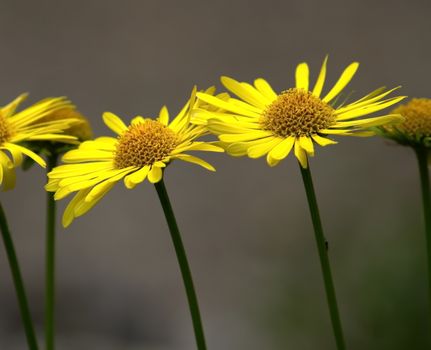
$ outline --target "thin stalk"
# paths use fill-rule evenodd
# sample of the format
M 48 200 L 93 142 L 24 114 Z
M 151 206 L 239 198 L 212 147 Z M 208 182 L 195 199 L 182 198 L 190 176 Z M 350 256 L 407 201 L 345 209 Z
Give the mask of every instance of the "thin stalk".
M 315 237 L 320 260 L 321 267 L 330 314 L 331 322 L 338 350 L 345 350 L 345 342 L 341 323 L 339 314 L 334 285 L 331 272 L 326 243 L 321 222 L 317 201 L 312 180 L 311 171 L 309 167 L 305 169 L 299 164 L 304 185 L 308 201 L 309 208 L 314 229 Z
M 56 213 L 56 204 L 54 198 L 54 193 L 50 192 L 47 192 L 46 196 L 46 238 L 45 283 L 45 344 L 46 350 L 54 350 L 55 346 L 55 235 Z M 48 156 L 47 163 L 47 173 L 51 171 L 57 164 L 57 156 L 54 152 Z
M 431 207 L 430 186 L 428 164 L 428 150 L 424 148 L 417 148 L 415 150 L 418 162 L 420 176 L 421 186 L 422 200 L 425 223 L 425 229 L 427 252 L 427 258 L 428 278 L 429 288 L 428 292 L 429 300 L 429 309 L 430 323 L 431 321 Z
M 30 311 L 22 278 L 19 265 L 10 231 L 7 222 L 6 215 L 0 203 L 0 227 L 9 263 L 12 276 L 19 305 L 21 316 L 23 323 L 29 350 L 37 350 L 38 347 Z
M 159 197 L 168 225 L 178 261 L 182 276 L 188 300 L 197 346 L 197 350 L 206 350 L 206 345 L 201 318 L 198 302 L 185 250 L 181 237 L 170 201 L 162 178 L 162 180 L 154 185 Z

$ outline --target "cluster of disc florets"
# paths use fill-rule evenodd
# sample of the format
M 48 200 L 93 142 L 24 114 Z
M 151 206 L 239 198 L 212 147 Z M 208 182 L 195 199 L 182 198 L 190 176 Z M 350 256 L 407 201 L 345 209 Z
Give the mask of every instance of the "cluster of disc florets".
M 125 168 L 131 166 L 141 167 L 146 165 L 150 165 L 157 161 L 163 160 L 176 146 L 178 138 L 176 133 L 166 126 L 155 120 L 148 119 L 140 123 L 132 125 L 119 137 L 117 147 L 115 154 L 114 163 L 117 168 Z
M 283 137 L 294 136 L 298 137 L 313 134 L 329 127 L 335 122 L 334 109 L 329 105 L 308 91 L 301 89 L 293 88 L 281 93 L 265 110 L 262 116 L 261 121 L 262 127 L 266 130 L 272 131 L 275 135 Z

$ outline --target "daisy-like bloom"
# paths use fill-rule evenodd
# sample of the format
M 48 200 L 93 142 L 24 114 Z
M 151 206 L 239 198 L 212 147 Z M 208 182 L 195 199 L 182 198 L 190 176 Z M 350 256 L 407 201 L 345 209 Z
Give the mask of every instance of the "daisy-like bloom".
M 15 184 L 15 168 L 21 165 L 24 155 L 31 158 L 42 167 L 46 166 L 45 161 L 38 155 L 28 148 L 21 144 L 36 141 L 45 141 L 72 142 L 76 141 L 76 137 L 70 135 L 64 134 L 64 130 L 68 129 L 76 122 L 76 118 L 66 118 L 59 120 L 45 121 L 41 120 L 46 116 L 56 112 L 61 109 L 73 108 L 73 105 L 65 97 L 47 98 L 36 103 L 18 112 L 17 108 L 26 98 L 28 94 L 22 94 L 9 104 L 0 108 L 0 184 L 3 190 L 7 190 L 13 188 Z
M 395 125 L 390 125 L 381 127 L 380 130 L 383 135 L 384 136 L 394 140 L 401 144 L 416 147 L 431 147 L 431 99 L 425 98 L 414 98 L 406 104 L 400 105 L 392 111 L 405 117 L 403 122 Z
M 131 189 L 146 179 L 152 183 L 158 183 L 162 178 L 164 168 L 172 161 L 177 159 L 197 164 L 211 171 L 215 170 L 211 165 L 199 158 L 184 152 L 193 151 L 202 151 L 223 152 L 223 149 L 212 144 L 195 140 L 207 133 L 206 127 L 190 124 L 190 112 L 193 107 L 199 107 L 202 103 L 195 100 L 196 90 L 194 89 L 191 98 L 175 118 L 170 123 L 168 110 L 165 106 L 161 109 L 157 119 L 145 118 L 141 116 L 133 118 L 130 125 L 126 125 L 118 116 L 108 112 L 104 113 L 103 120 L 108 127 L 119 136 L 115 137 L 99 137 L 94 140 L 81 143 L 78 149 L 67 152 L 62 159 L 67 164 L 56 167 L 53 171 L 48 174 L 49 181 L 46 187 L 47 191 L 55 192 L 55 199 L 59 200 L 74 192 L 77 192 L 65 210 L 62 223 L 65 227 L 69 226 L 75 218 L 84 214 L 97 204 L 103 196 L 107 194 L 119 180 L 123 180 L 126 188 Z M 206 93 L 211 94 L 215 89 L 208 89 Z M 218 95 L 222 98 L 227 95 Z
M 247 155 L 253 159 L 266 155 L 267 163 L 272 167 L 288 156 L 293 147 L 296 157 L 304 168 L 308 167 L 307 156 L 314 156 L 314 144 L 324 146 L 337 143 L 327 137 L 334 135 L 359 136 L 370 136 L 374 134 L 368 128 L 401 121 L 402 117 L 398 113 L 374 117 L 363 117 L 388 107 L 402 100 L 404 97 L 385 98 L 397 88 L 387 91 L 379 89 L 351 103 L 337 105 L 336 101 L 340 94 L 353 77 L 358 67 L 358 63 L 354 62 L 347 67 L 333 87 L 327 93 L 322 95 L 326 75 L 327 57 L 325 59 L 315 84 L 311 89 L 309 79 L 309 69 L 306 63 L 299 64 L 296 69 L 296 86 L 277 94 L 266 80 L 260 78 L 256 79 L 253 85 L 226 77 L 221 78 L 222 84 L 240 99 L 232 98 L 225 101 L 205 93 L 197 93 L 198 99 L 224 110 L 224 112 L 210 112 L 200 108 L 193 111 L 193 123 L 206 124 L 211 132 L 217 135 L 229 154 L 236 156 Z

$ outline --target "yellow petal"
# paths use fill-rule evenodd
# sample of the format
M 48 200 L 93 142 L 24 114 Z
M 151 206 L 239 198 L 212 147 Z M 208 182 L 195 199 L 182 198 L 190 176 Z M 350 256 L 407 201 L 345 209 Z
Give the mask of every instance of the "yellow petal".
M 275 147 L 283 141 L 281 140 L 283 139 L 274 137 L 269 139 L 267 142 L 257 144 L 252 146 L 248 148 L 247 153 L 247 155 L 251 158 L 257 158 L 261 157 L 269 152 Z
M 84 200 L 85 196 L 89 193 L 90 189 L 85 189 L 78 192 L 69 203 L 66 208 L 63 215 L 62 220 L 62 224 L 65 228 L 69 226 L 73 221 L 75 217 L 74 213 L 75 207 L 80 201 Z
M 152 166 L 150 171 L 148 173 L 148 179 L 151 183 L 155 183 L 159 182 L 162 178 L 163 173 L 161 168 L 160 168 L 156 166 Z
M 168 110 L 166 106 L 163 106 L 160 111 L 159 114 L 159 118 L 158 118 L 160 123 L 166 126 L 168 125 L 169 121 L 169 114 Z
M 7 105 L 1 108 L 2 115 L 6 118 L 7 118 L 15 113 L 17 107 L 28 97 L 28 93 L 24 93 L 20 95 Z
M 273 158 L 270 153 L 268 153 L 266 158 L 267 162 L 267 164 L 271 167 L 273 167 L 277 165 L 280 161 L 281 160 L 275 159 Z
M 141 116 L 138 116 L 134 117 L 131 121 L 131 125 L 143 124 L 145 122 L 145 118 Z
M 329 102 L 341 92 L 347 85 L 353 77 L 357 70 L 359 66 L 359 62 L 355 62 L 351 64 L 343 71 L 343 72 L 338 80 L 334 86 L 322 100 L 325 102 Z
M 357 127 L 366 128 L 399 122 L 401 122 L 405 119 L 401 115 L 397 114 L 390 114 L 390 115 L 368 118 L 352 120 L 353 121 L 338 121 L 331 127 L 336 128 Z
M 296 88 L 299 89 L 303 89 L 307 91 L 308 91 L 309 87 L 309 69 L 307 63 L 302 63 L 297 66 L 296 71 L 295 78 L 296 76 Z
M 294 153 L 296 157 L 300 163 L 303 168 L 307 168 L 308 166 L 307 153 L 301 148 L 300 143 L 298 139 L 296 139 L 294 147 Z
M 312 135 L 313 140 L 319 145 L 322 146 L 326 146 L 332 144 L 336 144 L 337 142 L 327 138 L 322 137 L 316 134 Z
M 202 93 L 197 93 L 197 97 L 202 100 L 212 105 L 233 113 L 237 113 L 237 114 L 246 116 L 254 118 L 260 118 L 260 114 L 253 112 L 248 109 L 240 107 L 236 105 L 222 100 L 216 97 Z
M 0 181 L 1 186 L 3 191 L 6 191 L 15 188 L 16 176 L 14 165 L 7 155 L 4 152 L 0 151 L 0 166 L 2 169 L 2 181 Z
M 277 94 L 274 91 L 269 83 L 265 80 L 261 78 L 259 78 L 254 81 L 254 84 L 257 90 L 262 94 L 272 101 L 276 99 L 277 98 Z
M 74 162 L 91 161 L 95 161 L 99 160 L 102 161 L 106 161 L 114 158 L 113 152 L 109 151 L 97 150 L 83 150 L 80 149 L 76 150 L 72 150 L 66 153 L 62 158 L 63 162 Z
M 324 84 L 326 76 L 326 69 L 328 57 L 328 55 L 327 55 L 324 60 L 322 66 L 317 80 L 312 92 L 314 96 L 320 97 Z
M 276 159 L 281 160 L 287 157 L 291 150 L 295 142 L 295 137 L 290 136 L 285 139 L 270 151 L 270 156 L 272 159 Z
M 307 136 L 301 136 L 299 139 L 299 141 L 301 148 L 305 150 L 310 156 L 313 156 L 314 154 L 314 148 L 313 143 L 311 138 Z
M 250 147 L 261 144 L 266 143 L 272 140 L 274 136 L 269 136 L 269 137 L 247 142 L 241 142 L 233 143 L 229 145 L 224 144 L 224 146 L 228 154 L 236 157 L 243 156 L 247 155 L 247 152 Z
M 45 168 L 46 164 L 43 158 L 42 158 L 38 155 L 30 150 L 24 147 L 15 144 L 9 143 L 4 143 L 2 149 L 5 149 L 10 150 L 11 153 L 16 152 L 14 153 L 20 152 L 26 155 L 31 158 L 37 163 L 41 166 Z
M 151 168 L 147 165 L 140 169 L 124 178 L 124 183 L 126 187 L 126 188 L 131 189 L 135 187 L 138 184 L 145 180 Z
M 346 112 L 338 114 L 338 111 L 336 117 L 337 121 L 353 119 L 358 117 L 367 115 L 381 110 L 386 108 L 399 102 L 405 98 L 405 96 L 401 96 L 399 97 L 395 97 L 384 101 L 380 101 L 380 102 L 362 106 L 358 108 L 352 109 Z
M 261 138 L 272 136 L 272 133 L 268 131 L 260 130 L 255 130 L 257 131 L 248 132 L 241 134 L 223 134 L 218 137 L 221 141 L 230 143 L 231 142 L 238 142 L 254 140 Z
M 103 119 L 106 125 L 113 131 L 119 135 L 120 135 L 125 131 L 128 129 L 126 125 L 124 123 L 119 117 L 114 114 L 110 112 L 105 112 L 103 115 Z
M 191 155 L 185 154 L 180 154 L 172 157 L 174 159 L 179 159 L 188 162 L 196 164 L 201 166 L 208 170 L 213 171 L 215 171 L 215 169 L 212 165 L 201 159 L 197 157 Z
M 229 77 L 223 76 L 222 75 L 221 80 L 222 84 L 229 90 L 246 102 L 259 108 L 265 108 L 267 104 L 267 99 L 259 92 L 253 87 L 244 83 L 241 83 Z

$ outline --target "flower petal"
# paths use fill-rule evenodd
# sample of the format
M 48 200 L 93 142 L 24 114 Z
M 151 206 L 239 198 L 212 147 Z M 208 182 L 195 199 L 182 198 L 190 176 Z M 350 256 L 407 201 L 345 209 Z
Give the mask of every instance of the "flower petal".
M 106 125 L 113 131 L 119 135 L 120 135 L 129 128 L 127 128 L 127 127 L 121 119 L 116 115 L 110 112 L 105 112 L 103 115 L 103 119 Z
M 299 162 L 303 168 L 307 168 L 308 166 L 307 153 L 301 148 L 300 144 L 299 139 L 296 139 L 294 147 L 294 153 Z
M 282 160 L 283 159 L 287 157 L 291 150 L 295 142 L 295 137 L 291 136 L 289 136 L 280 143 L 270 151 L 270 156 L 274 159 Z
M 309 68 L 306 62 L 302 63 L 301 63 L 297 66 L 295 75 L 296 81 L 296 88 L 298 89 L 302 89 L 306 91 L 308 91 L 309 87 Z
M 161 168 L 153 165 L 148 173 L 148 179 L 151 183 L 155 183 L 159 182 L 162 178 L 163 172 Z
M 359 62 L 354 62 L 348 66 L 343 72 L 338 80 L 334 86 L 322 100 L 327 103 L 329 102 L 339 94 L 347 85 L 353 77 L 355 74 L 359 66 Z
M 317 80 L 312 92 L 312 94 L 316 96 L 316 97 L 320 97 L 324 84 L 326 76 L 326 69 L 328 57 L 328 55 L 327 55 L 324 60 L 322 66 Z

